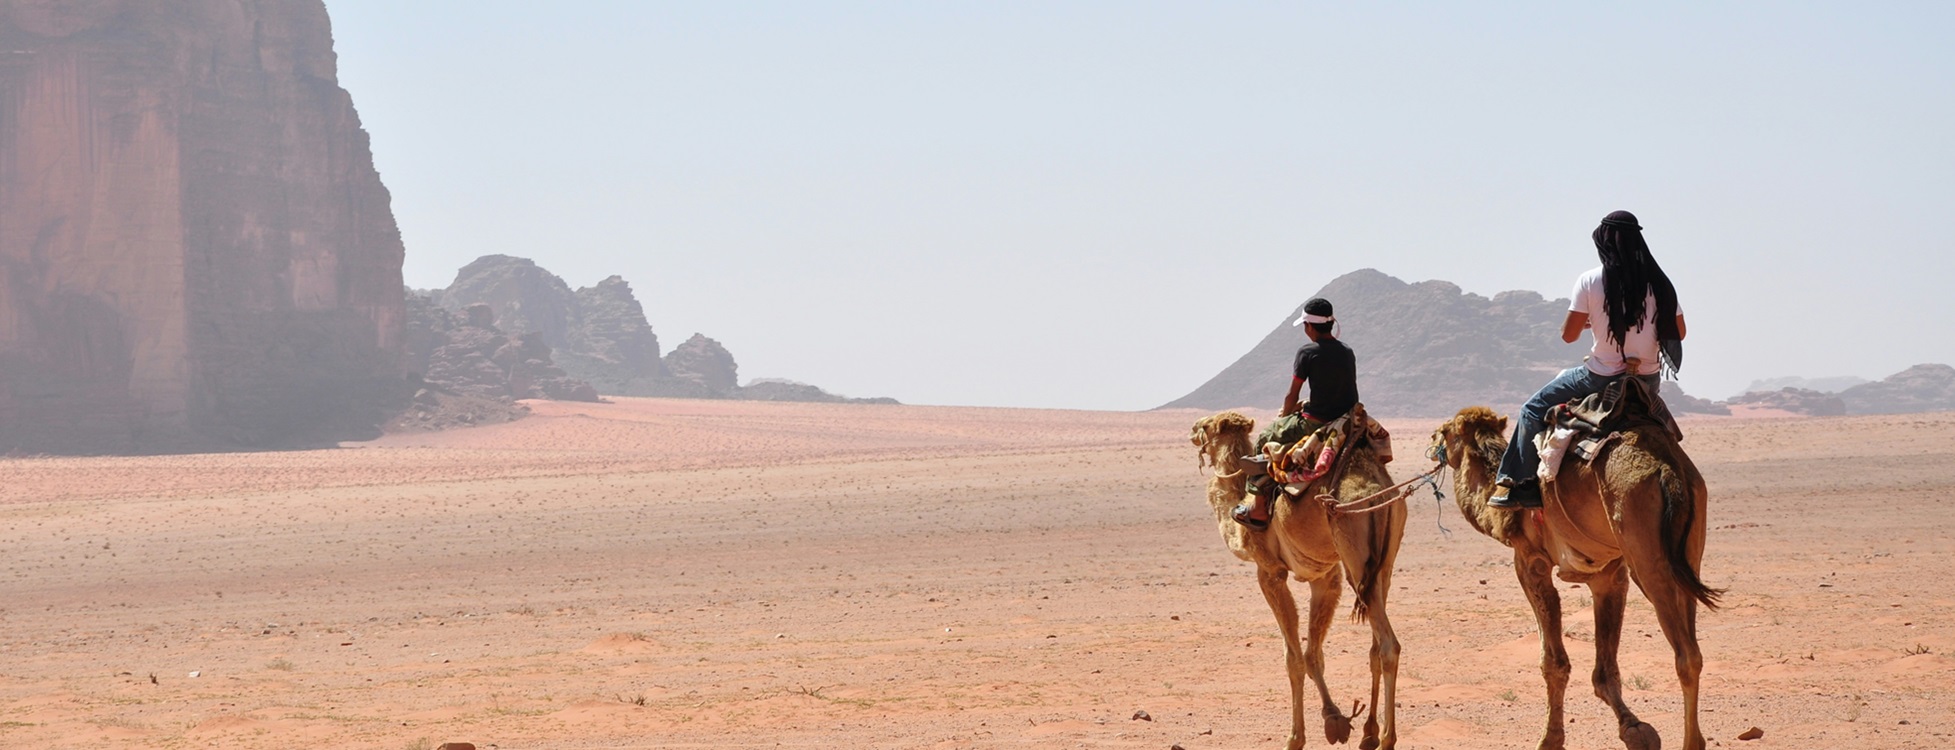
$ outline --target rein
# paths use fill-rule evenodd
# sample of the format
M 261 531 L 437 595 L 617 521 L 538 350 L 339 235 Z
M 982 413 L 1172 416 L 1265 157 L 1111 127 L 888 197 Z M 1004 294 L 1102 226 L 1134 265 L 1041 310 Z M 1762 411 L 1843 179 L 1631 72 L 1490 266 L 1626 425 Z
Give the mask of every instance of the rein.
M 1440 493 L 1435 477 L 1447 466 L 1444 443 L 1438 443 L 1428 453 L 1428 458 L 1435 460 L 1435 466 L 1426 472 L 1362 498 L 1341 503 L 1332 495 L 1326 492 L 1318 494 L 1315 498 L 1334 514 L 1358 514 L 1374 512 L 1406 499 L 1423 483 L 1431 486 L 1437 497 Z M 1398 494 L 1381 502 L 1371 503 L 1394 492 Z
M 1340 502 L 1330 493 L 1320 493 L 1316 497 L 1331 513 L 1358 514 L 1374 512 L 1388 507 L 1403 500 L 1417 490 L 1420 483 L 1432 484 L 1437 489 L 1434 478 L 1446 465 L 1441 462 L 1429 470 L 1412 478 L 1365 497 L 1347 502 Z M 1372 504 L 1373 502 L 1394 492 L 1398 493 L 1385 501 Z

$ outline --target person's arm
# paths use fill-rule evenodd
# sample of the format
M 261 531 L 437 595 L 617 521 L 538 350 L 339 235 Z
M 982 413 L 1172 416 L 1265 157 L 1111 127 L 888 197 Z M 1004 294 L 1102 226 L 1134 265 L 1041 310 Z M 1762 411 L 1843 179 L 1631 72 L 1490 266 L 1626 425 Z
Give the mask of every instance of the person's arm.
M 1279 416 L 1286 416 L 1297 412 L 1300 408 L 1298 401 L 1301 388 L 1305 381 L 1303 378 L 1294 378 L 1285 397 Z
M 1570 310 L 1567 314 L 1562 331 L 1562 338 L 1565 343 L 1574 343 L 1580 336 L 1582 331 L 1589 327 L 1589 314 L 1585 312 L 1579 312 Z M 1681 332 L 1681 314 L 1678 318 Z
M 1681 340 L 1687 336 L 1684 316 L 1680 312 L 1676 318 L 1676 327 L 1678 334 L 1678 339 Z

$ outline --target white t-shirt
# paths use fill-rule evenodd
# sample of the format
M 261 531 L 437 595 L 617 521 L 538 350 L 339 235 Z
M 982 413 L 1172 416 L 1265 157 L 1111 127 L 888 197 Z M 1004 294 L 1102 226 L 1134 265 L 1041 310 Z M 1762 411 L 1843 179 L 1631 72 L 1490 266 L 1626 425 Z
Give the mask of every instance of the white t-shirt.
M 1625 368 L 1625 356 L 1641 359 L 1640 375 L 1661 374 L 1662 368 L 1655 318 L 1657 305 L 1654 293 L 1650 292 L 1645 302 L 1645 315 L 1639 326 L 1631 326 L 1620 349 L 1610 337 L 1606 293 L 1603 283 L 1603 269 L 1599 266 L 1582 274 L 1577 280 L 1571 299 L 1570 311 L 1589 315 L 1592 348 L 1585 364 L 1596 375 L 1611 376 L 1623 374 Z M 1676 315 L 1684 314 L 1679 302 Z

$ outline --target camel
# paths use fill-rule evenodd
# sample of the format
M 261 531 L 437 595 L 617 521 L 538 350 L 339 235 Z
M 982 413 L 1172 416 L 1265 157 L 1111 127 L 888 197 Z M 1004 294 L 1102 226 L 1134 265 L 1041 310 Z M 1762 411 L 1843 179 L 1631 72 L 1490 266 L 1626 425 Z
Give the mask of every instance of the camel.
M 1271 524 L 1265 532 L 1248 529 L 1231 519 L 1231 511 L 1245 496 L 1246 477 L 1238 458 L 1254 454 L 1255 421 L 1232 410 L 1199 420 L 1193 427 L 1192 441 L 1200 450 L 1199 464 L 1212 467 L 1207 496 L 1223 539 L 1238 558 L 1256 564 L 1258 585 L 1278 624 L 1284 643 L 1292 713 L 1288 750 L 1302 748 L 1305 735 L 1305 678 L 1314 683 L 1320 697 L 1325 739 L 1335 745 L 1348 741 L 1352 722 L 1335 704 L 1325 683 L 1323 643 L 1337 605 L 1343 578 L 1348 574 L 1355 597 L 1353 615 L 1371 626 L 1371 709 L 1364 724 L 1363 750 L 1395 748 L 1397 737 L 1394 714 L 1396 681 L 1400 646 L 1385 610 L 1391 575 L 1407 515 L 1403 504 L 1366 514 L 1335 514 L 1314 498 L 1316 486 L 1301 500 L 1273 503 Z M 1347 500 L 1364 497 L 1391 484 L 1388 472 L 1372 451 L 1361 445 L 1348 450 L 1350 465 L 1338 485 L 1336 497 Z M 1286 577 L 1293 575 L 1311 585 L 1308 639 L 1300 637 L 1298 609 Z
M 1499 461 L 1507 442 L 1507 419 L 1484 407 L 1467 407 L 1442 425 L 1434 435 L 1433 451 L 1454 473 L 1455 498 L 1465 518 L 1475 529 L 1513 549 L 1515 572 L 1538 622 L 1543 648 L 1542 672 L 1546 683 L 1548 719 L 1540 750 L 1559 750 L 1564 747 L 1563 699 L 1571 668 L 1563 643 L 1560 602 L 1552 576 L 1588 585 L 1594 599 L 1596 664 L 1592 677 L 1594 693 L 1615 711 L 1619 736 L 1629 750 L 1658 750 L 1661 738 L 1654 728 L 1639 720 L 1623 699 L 1617 662 L 1628 583 L 1632 579 L 1653 606 L 1662 631 L 1673 651 L 1684 702 L 1684 749 L 1703 750 L 1705 743 L 1698 720 L 1698 692 L 1702 661 L 1695 630 L 1698 604 L 1715 611 L 1721 591 L 1707 587 L 1698 576 L 1706 535 L 1706 484 L 1695 466 L 1664 428 L 1654 425 L 1629 429 L 1591 464 L 1572 457 L 1562 463 L 1557 478 L 1543 486 L 1546 508 L 1509 511 L 1488 506 Z

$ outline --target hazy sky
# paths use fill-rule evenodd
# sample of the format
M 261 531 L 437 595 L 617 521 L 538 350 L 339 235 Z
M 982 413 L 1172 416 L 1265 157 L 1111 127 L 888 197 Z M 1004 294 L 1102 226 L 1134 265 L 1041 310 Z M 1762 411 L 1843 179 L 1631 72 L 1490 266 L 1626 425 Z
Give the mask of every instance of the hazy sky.
M 406 280 L 415 287 L 445 287 L 462 264 L 489 252 L 530 257 L 579 287 L 616 273 L 631 281 L 666 349 L 698 331 L 723 341 L 748 377 L 788 377 L 850 394 L 937 404 L 1142 409 L 1179 397 L 1236 359 L 1325 281 L 1366 266 L 1412 281 L 1443 278 L 1482 295 L 1523 288 L 1560 298 L 1596 259 L 1588 233 L 1607 211 L 1631 209 L 1680 293 L 1690 326 L 1684 389 L 1718 399 L 1768 375 L 1883 377 L 1918 362 L 1955 362 L 1955 43 L 1955 3 L 1538 3 L 700 3 L 330 0 L 341 75 L 362 116 L 407 245 Z

